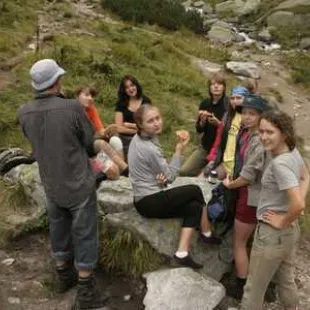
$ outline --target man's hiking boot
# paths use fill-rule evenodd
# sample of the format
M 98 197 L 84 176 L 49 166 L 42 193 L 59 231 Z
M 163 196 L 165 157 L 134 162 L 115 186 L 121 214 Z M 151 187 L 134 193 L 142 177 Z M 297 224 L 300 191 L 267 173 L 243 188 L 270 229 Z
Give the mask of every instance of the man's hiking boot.
M 75 310 L 94 309 L 98 309 L 103 308 L 105 307 L 108 296 L 100 293 L 95 281 L 95 279 L 93 275 L 92 275 L 87 278 L 83 279 L 79 278 L 78 285 L 78 289 L 76 298 L 75 303 L 72 309 Z
M 222 241 L 221 238 L 214 236 L 213 234 L 209 237 L 205 236 L 205 235 L 201 233 L 199 234 L 200 238 L 204 243 L 213 245 L 217 245 L 221 244 Z
M 55 291 L 58 293 L 63 293 L 67 291 L 76 285 L 78 280 L 78 277 L 76 269 L 75 269 L 72 261 L 70 261 L 60 266 L 56 266 L 57 278 L 55 285 Z
M 183 258 L 180 258 L 175 255 L 173 257 L 174 262 L 178 265 L 179 265 L 192 268 L 195 269 L 200 269 L 204 266 L 203 265 L 198 263 L 193 260 L 189 254 Z

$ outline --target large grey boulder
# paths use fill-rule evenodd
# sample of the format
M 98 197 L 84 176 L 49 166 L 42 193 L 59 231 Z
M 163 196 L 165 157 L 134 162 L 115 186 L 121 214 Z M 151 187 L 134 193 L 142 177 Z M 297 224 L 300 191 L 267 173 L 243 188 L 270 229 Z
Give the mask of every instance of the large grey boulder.
M 146 310 L 190 310 L 201 309 L 210 310 L 215 308 L 220 302 L 225 295 L 225 289 L 220 283 L 208 277 L 203 277 L 189 268 L 177 268 L 175 269 L 170 269 L 162 270 L 145 274 L 147 285 L 147 293 L 143 301 Z
M 210 61 L 198 58 L 194 58 L 192 61 L 195 67 L 199 69 L 205 76 L 210 76 L 208 75 L 213 74 L 223 71 L 224 68 L 223 65 L 211 62 Z
M 261 3 L 261 0 L 244 0 L 246 1 L 240 0 L 230 0 L 228 1 L 227 1 L 216 4 L 215 9 L 216 13 L 220 15 L 232 15 L 241 16 L 255 12 L 259 7 Z
M 132 186 L 128 178 L 122 177 L 116 181 L 110 181 L 108 180 L 101 182 L 100 186 L 97 191 L 98 204 L 105 213 L 114 213 L 129 210 L 133 208 L 133 195 Z
M 260 77 L 259 69 L 258 67 L 255 63 L 251 62 L 244 62 L 234 61 L 230 61 L 225 64 L 225 66 L 227 70 L 232 72 L 237 75 L 257 79 L 261 78 Z
M 38 221 L 46 212 L 46 198 L 40 177 L 37 163 L 34 163 L 30 165 L 20 165 L 12 169 L 6 174 L 4 178 L 8 181 L 16 184 L 19 183 L 22 187 L 30 203 L 25 203 L 25 208 L 21 214 L 8 216 L 7 222 L 14 225 L 22 230 L 23 228 L 28 226 L 35 225 Z
M 215 23 L 214 23 L 211 28 L 207 35 L 208 39 L 212 42 L 215 43 L 219 43 L 225 45 L 229 45 L 233 43 L 236 39 L 236 33 L 235 33 L 230 25 L 224 22 L 220 21 L 219 21 Z
M 176 249 L 178 244 L 180 229 L 180 219 L 165 220 L 153 219 L 147 219 L 140 216 L 133 207 L 133 200 L 132 187 L 128 178 L 121 178 L 116 181 L 106 181 L 102 182 L 98 190 L 98 202 L 99 210 L 106 214 L 104 218 L 105 223 L 111 226 L 127 230 L 144 240 L 150 243 L 152 247 L 160 253 L 168 256 L 172 256 Z M 37 224 L 42 216 L 46 213 L 46 198 L 40 178 L 37 162 L 31 165 L 21 165 L 13 169 L 4 177 L 14 183 L 20 183 L 24 189 L 25 193 L 31 202 L 30 209 L 15 217 L 6 219 L 19 228 Z M 198 234 L 195 234 L 191 253 L 196 260 L 204 263 L 203 273 L 219 280 L 230 267 L 231 255 L 229 244 L 230 244 L 230 234 L 220 247 L 213 247 L 203 244 L 198 238 Z M 171 188 L 182 185 L 195 184 L 201 187 L 206 202 L 210 199 L 212 186 L 204 179 L 196 178 L 178 177 L 171 186 Z
M 310 14 L 297 14 L 293 12 L 287 11 L 276 11 L 268 16 L 267 21 L 268 27 L 273 27 L 294 26 L 299 26 L 301 27 L 306 25 L 310 25 Z
M 305 49 L 309 50 L 310 48 L 310 37 L 306 37 L 308 38 L 303 38 L 300 42 L 299 48 L 300 47 L 301 49 Z
M 261 42 L 271 43 L 272 39 L 272 36 L 268 28 L 265 28 L 259 32 L 257 36 L 258 40 L 263 41 Z
M 176 250 L 178 245 L 181 223 L 181 219 L 165 219 L 161 220 L 144 218 L 137 213 L 135 209 L 134 209 L 120 213 L 109 214 L 104 218 L 105 223 L 111 227 L 122 229 L 130 232 L 134 235 L 149 243 L 157 252 L 166 256 L 172 257 Z M 230 261 L 231 257 L 228 246 L 232 240 L 227 239 L 219 246 L 212 246 L 202 243 L 198 236 L 197 232 L 193 239 L 191 254 L 196 261 L 203 263 L 204 267 L 201 271 L 203 275 L 207 275 L 217 280 L 221 279 L 225 272 L 229 271 L 231 266 Z
M 205 15 L 212 14 L 213 12 L 213 7 L 209 4 L 208 3 L 204 5 L 203 8 L 203 12 Z
M 202 8 L 205 4 L 205 2 L 203 1 L 196 1 L 192 3 L 192 6 L 196 8 Z
M 279 4 L 274 10 L 278 11 L 285 10 L 300 13 L 309 13 L 310 11 L 310 0 L 288 0 Z

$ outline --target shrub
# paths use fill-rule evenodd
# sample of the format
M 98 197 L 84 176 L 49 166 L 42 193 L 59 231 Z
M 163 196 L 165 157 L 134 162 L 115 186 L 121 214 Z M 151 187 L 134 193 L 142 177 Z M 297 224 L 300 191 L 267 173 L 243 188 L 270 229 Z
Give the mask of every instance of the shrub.
M 287 56 L 285 60 L 287 65 L 289 66 L 292 71 L 292 77 L 295 83 L 299 83 L 303 84 L 307 86 L 310 86 L 310 54 L 301 52 L 297 52 L 288 56 Z
M 135 0 L 102 0 L 102 6 L 119 15 L 124 21 L 131 21 L 135 23 L 143 23 L 156 24 L 169 30 L 177 30 L 184 26 L 197 33 L 203 33 L 203 21 L 198 12 L 186 12 L 183 6 L 177 0 L 152 0 L 154 1 L 144 0 L 137 1 Z

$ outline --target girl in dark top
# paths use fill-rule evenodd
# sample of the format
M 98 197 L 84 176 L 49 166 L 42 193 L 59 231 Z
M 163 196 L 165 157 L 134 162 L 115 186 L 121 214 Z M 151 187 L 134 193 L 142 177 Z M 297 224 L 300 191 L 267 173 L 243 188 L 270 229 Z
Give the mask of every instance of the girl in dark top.
M 147 97 L 143 95 L 143 91 L 141 86 L 135 77 L 130 75 L 126 75 L 121 80 L 118 92 L 118 101 L 116 105 L 115 112 L 115 123 L 118 127 L 118 132 L 123 143 L 125 157 L 127 157 L 128 150 L 130 142 L 132 138 L 137 132 L 137 128 L 133 117 L 134 113 L 138 110 L 141 105 L 146 104 L 151 104 L 151 100 Z
M 217 126 L 220 124 L 225 112 L 228 101 L 227 97 L 225 96 L 226 82 L 224 78 L 220 75 L 216 75 L 208 81 L 208 86 L 210 98 L 203 100 L 200 105 L 196 125 L 196 131 L 201 137 L 201 144 L 190 156 L 182 166 L 180 170 L 180 175 L 185 176 L 196 176 L 200 173 L 202 169 L 207 163 L 206 158 L 211 148 L 215 138 Z

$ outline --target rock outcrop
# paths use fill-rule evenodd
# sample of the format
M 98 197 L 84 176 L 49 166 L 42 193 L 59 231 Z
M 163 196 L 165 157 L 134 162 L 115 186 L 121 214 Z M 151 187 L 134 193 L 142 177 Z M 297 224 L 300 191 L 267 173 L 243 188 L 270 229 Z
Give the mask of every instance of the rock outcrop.
M 251 62 L 244 62 L 235 61 L 231 61 L 226 63 L 226 70 L 233 72 L 234 74 L 246 77 L 254 78 L 255 79 L 259 79 L 260 77 L 260 75 L 258 67 L 255 63 Z
M 231 25 L 222 21 L 218 21 L 213 24 L 212 25 L 210 30 L 207 35 L 208 38 L 211 42 L 215 43 L 219 43 L 225 45 L 229 45 L 236 41 L 237 41 L 237 35 L 233 30 Z
M 102 182 L 98 190 L 98 204 L 100 212 L 104 215 L 104 223 L 113 227 L 122 229 L 130 232 L 142 240 L 146 241 L 159 253 L 171 257 L 177 248 L 178 244 L 180 229 L 180 220 L 176 219 L 163 220 L 155 219 L 147 219 L 140 216 L 133 207 L 133 200 L 132 187 L 128 178 L 123 177 L 116 181 L 106 181 Z M 12 182 L 16 183 L 18 182 L 23 186 L 25 193 L 31 202 L 31 210 L 25 215 L 21 215 L 13 220 L 15 225 L 27 227 L 30 225 L 35 225 L 46 212 L 46 199 L 40 178 L 37 163 L 29 165 L 21 165 L 11 170 L 5 177 Z M 203 263 L 204 267 L 202 273 L 219 280 L 223 275 L 231 266 L 230 238 L 226 239 L 220 247 L 216 246 L 209 246 L 201 242 L 196 233 L 193 242 L 193 248 L 191 253 L 196 260 Z M 212 186 L 204 179 L 194 178 L 180 177 L 175 180 L 171 187 L 189 184 L 195 184 L 201 187 L 206 202 L 210 199 Z
M 241 16 L 253 13 L 254 12 L 258 9 L 260 4 L 261 4 L 261 0 L 244 0 L 246 1 L 240 0 L 230 0 L 228 1 L 227 1 L 216 4 L 215 9 L 216 13 L 220 15 L 232 15 Z
M 119 213 L 107 214 L 104 220 L 111 226 L 115 228 L 131 232 L 134 235 L 148 242 L 158 253 L 163 254 L 169 257 L 172 257 L 176 250 L 178 245 L 181 221 L 176 219 L 167 219 L 163 220 L 153 219 L 147 219 L 140 216 L 133 208 L 132 210 Z M 204 267 L 201 271 L 202 274 L 210 276 L 216 280 L 220 280 L 225 272 L 229 270 L 231 266 L 230 263 L 232 258 L 229 246 L 231 240 L 226 240 L 219 246 L 212 246 L 204 244 L 199 238 L 198 233 L 194 235 L 191 254 L 197 262 L 203 263 Z
M 189 268 L 177 268 L 175 269 L 170 269 L 162 270 L 145 274 L 144 276 L 147 282 L 147 293 L 143 301 L 146 310 L 156 310 L 160 309 L 165 310 L 171 310 L 208 309 L 210 310 L 215 308 L 220 302 L 225 295 L 224 287 L 219 283 L 208 277 L 203 277 Z

